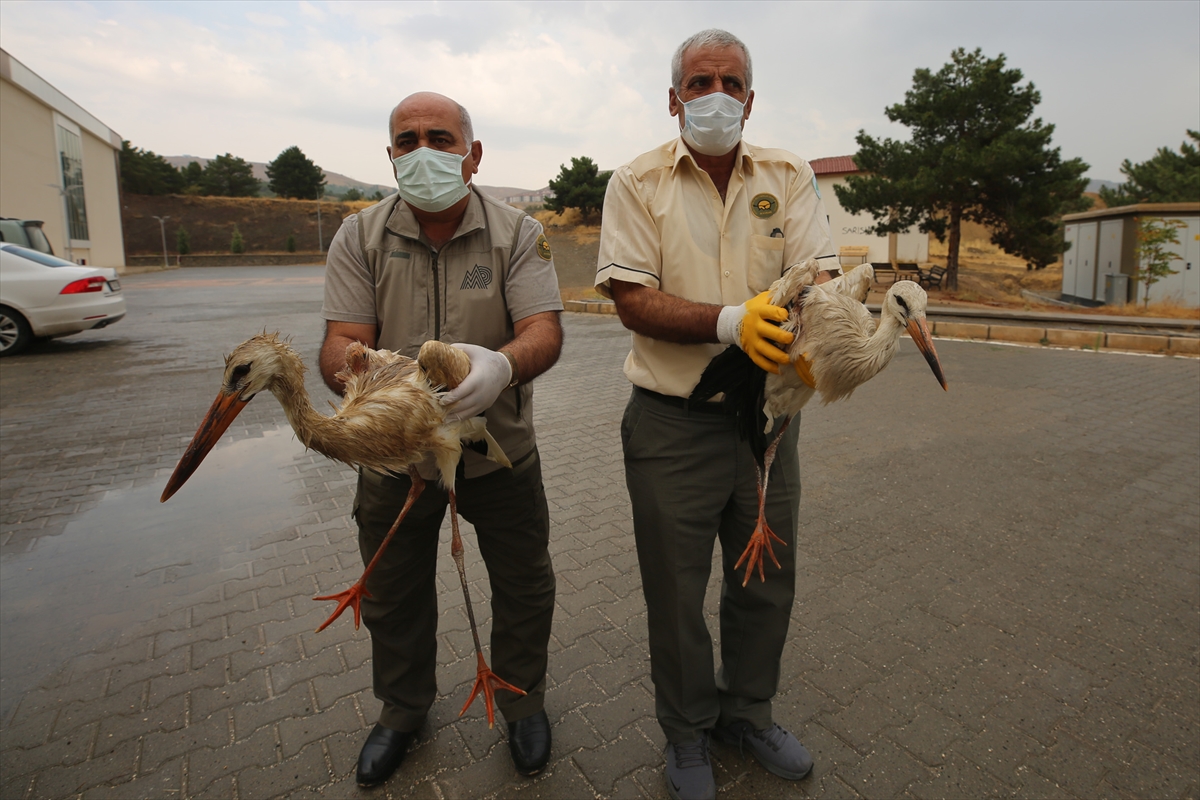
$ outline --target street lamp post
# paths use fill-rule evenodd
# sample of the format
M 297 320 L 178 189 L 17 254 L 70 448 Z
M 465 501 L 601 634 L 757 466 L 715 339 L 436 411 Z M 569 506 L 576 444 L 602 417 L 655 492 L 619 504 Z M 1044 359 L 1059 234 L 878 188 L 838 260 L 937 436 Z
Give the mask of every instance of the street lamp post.
M 65 251 L 68 261 L 74 261 L 73 256 L 73 251 L 71 245 L 71 236 L 68 206 L 68 197 L 65 189 L 61 186 L 57 184 L 47 184 L 48 187 L 56 190 L 59 194 L 62 200 L 62 204 L 64 227 L 64 239 Z
M 169 264 L 167 247 L 165 233 L 165 221 L 170 219 L 169 215 L 161 217 L 154 215 L 150 215 L 155 219 L 159 221 L 160 225 L 160 229 L 162 236 L 162 241 L 164 261 L 164 269 L 169 269 Z

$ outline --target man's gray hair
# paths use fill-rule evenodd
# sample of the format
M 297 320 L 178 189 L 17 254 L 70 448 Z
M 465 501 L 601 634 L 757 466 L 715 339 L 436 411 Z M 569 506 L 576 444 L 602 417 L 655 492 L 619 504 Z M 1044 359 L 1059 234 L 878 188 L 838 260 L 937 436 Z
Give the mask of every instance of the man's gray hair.
M 473 124 L 469 113 L 465 107 L 455 101 L 460 117 L 460 125 L 463 137 L 469 148 L 474 141 Z M 389 145 L 393 143 L 394 136 L 393 119 L 396 108 L 400 106 L 399 102 L 389 113 L 388 118 L 388 139 Z
M 750 90 L 752 86 L 752 60 L 747 47 L 738 37 L 726 31 L 719 29 L 706 29 L 686 39 L 675 51 L 671 64 L 671 76 L 672 84 L 677 94 L 682 90 L 683 74 L 683 60 L 686 52 L 694 48 L 711 47 L 737 47 L 741 49 L 744 55 L 746 63 L 746 91 Z

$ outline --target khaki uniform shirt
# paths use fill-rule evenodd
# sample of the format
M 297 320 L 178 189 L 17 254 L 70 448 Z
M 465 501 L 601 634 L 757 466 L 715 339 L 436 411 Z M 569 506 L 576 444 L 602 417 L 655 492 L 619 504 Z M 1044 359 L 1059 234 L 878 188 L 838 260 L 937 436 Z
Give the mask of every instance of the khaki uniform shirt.
M 738 305 L 767 289 L 787 267 L 809 258 L 835 258 L 828 220 L 810 165 L 785 150 L 761 148 L 741 142 L 724 204 L 710 177 L 698 166 L 679 137 L 617 169 L 611 177 L 605 198 L 596 283 L 597 290 L 611 298 L 609 282 L 614 279 L 650 287 L 691 301 L 719 305 Z M 635 385 L 667 395 L 688 397 L 710 360 L 727 346 L 720 344 L 674 344 L 635 334 L 623 371 Z
M 323 317 L 328 320 L 376 325 L 377 346 L 415 358 L 421 345 L 429 339 L 477 344 L 495 350 L 514 339 L 513 323 L 537 313 L 563 310 L 551 253 L 540 223 L 518 210 L 483 195 L 473 188 L 463 219 L 452 239 L 436 251 L 423 234 L 409 207 L 395 195 L 346 218 L 331 243 L 327 257 Z M 534 448 L 532 385 L 528 383 L 503 391 L 486 415 L 488 429 L 513 462 Z M 500 467 L 473 450 L 463 448 L 464 475 L 471 479 Z

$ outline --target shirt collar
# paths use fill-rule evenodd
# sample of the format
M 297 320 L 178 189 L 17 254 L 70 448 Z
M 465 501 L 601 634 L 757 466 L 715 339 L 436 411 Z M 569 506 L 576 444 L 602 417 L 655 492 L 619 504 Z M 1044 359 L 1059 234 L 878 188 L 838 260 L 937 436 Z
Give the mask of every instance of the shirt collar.
M 754 175 L 754 147 L 747 144 L 744 138 L 739 141 L 738 150 L 738 157 L 735 163 L 735 169 L 738 164 L 747 175 Z M 684 142 L 681 136 L 677 136 L 671 146 L 674 148 L 673 152 L 672 171 L 677 170 L 681 162 L 686 159 L 693 167 L 700 168 Z
M 396 235 L 415 240 L 420 240 L 420 226 L 408 205 L 402 198 L 397 197 L 396 203 L 387 223 L 387 228 Z M 470 191 L 468 204 L 458 228 L 451 240 L 484 227 L 485 212 L 476 188 L 473 183 L 467 186 Z

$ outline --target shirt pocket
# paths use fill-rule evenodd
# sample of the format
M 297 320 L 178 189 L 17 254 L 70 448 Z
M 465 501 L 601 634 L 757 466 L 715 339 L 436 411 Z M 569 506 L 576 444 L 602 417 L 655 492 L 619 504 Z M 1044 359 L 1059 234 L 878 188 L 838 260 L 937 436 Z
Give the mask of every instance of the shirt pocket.
M 749 288 L 756 293 L 767 290 L 773 282 L 782 276 L 786 240 L 782 237 L 773 237 L 756 234 L 751 234 L 747 279 Z

